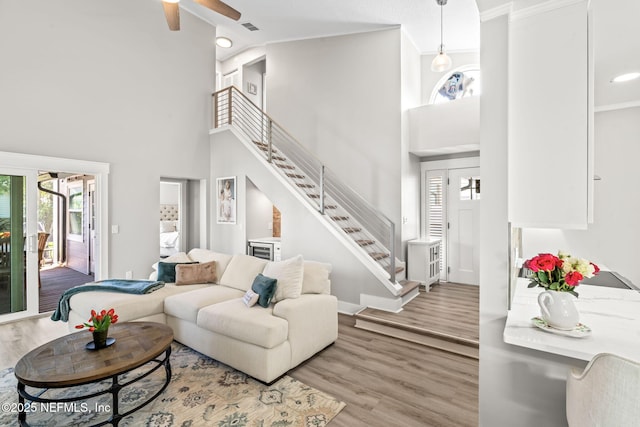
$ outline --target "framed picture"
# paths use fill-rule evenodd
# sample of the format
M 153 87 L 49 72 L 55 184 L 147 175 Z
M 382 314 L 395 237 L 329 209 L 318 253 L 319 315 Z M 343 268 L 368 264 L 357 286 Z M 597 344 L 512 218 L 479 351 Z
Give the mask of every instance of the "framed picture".
M 257 87 L 255 84 L 248 82 L 247 85 L 247 90 L 249 94 L 256 95 L 257 93 Z
M 217 224 L 236 224 L 236 176 L 232 177 L 216 178 L 217 213 Z

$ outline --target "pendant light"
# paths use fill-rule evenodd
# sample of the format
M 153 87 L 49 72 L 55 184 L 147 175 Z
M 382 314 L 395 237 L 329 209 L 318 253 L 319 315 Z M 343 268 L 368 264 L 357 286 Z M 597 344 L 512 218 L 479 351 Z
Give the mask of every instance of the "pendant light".
M 440 21 L 440 41 L 439 52 L 437 56 L 433 59 L 431 66 L 431 70 L 435 72 L 439 72 L 446 71 L 450 69 L 452 65 L 452 61 L 450 57 L 444 52 L 443 37 L 443 6 L 447 4 L 447 0 L 436 0 L 436 2 L 440 7 L 441 14 Z

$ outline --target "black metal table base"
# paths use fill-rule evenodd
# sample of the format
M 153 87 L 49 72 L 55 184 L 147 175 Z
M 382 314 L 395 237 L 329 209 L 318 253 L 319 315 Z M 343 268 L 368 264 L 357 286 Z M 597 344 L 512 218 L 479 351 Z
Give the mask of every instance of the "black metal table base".
M 165 355 L 163 360 L 153 359 L 146 363 L 156 362 L 156 364 L 153 368 L 143 374 L 123 383 L 118 383 L 118 377 L 141 367 L 143 364 L 115 375 L 75 385 L 75 386 L 93 383 L 98 383 L 107 379 L 112 379 L 112 384 L 109 388 L 93 393 L 85 395 L 65 398 L 45 398 L 40 396 L 48 389 L 44 389 L 40 394 L 36 396 L 29 394 L 26 390 L 26 385 L 18 381 L 17 387 L 19 398 L 19 402 L 18 407 L 20 411 L 18 415 L 18 419 L 21 426 L 29 426 L 26 417 L 28 412 L 42 412 L 40 411 L 27 411 L 28 408 L 34 406 L 25 404 L 25 400 L 41 404 L 40 408 L 46 408 L 47 405 L 55 404 L 76 402 L 96 397 L 101 395 L 108 394 L 112 394 L 111 416 L 109 419 L 91 426 L 96 427 L 110 424 L 116 427 L 122 419 L 149 404 L 165 390 L 170 382 L 172 373 L 170 363 L 171 345 L 164 351 Z M 123 413 L 119 413 L 119 393 L 121 389 L 130 385 L 146 377 L 154 372 L 162 366 L 165 367 L 166 380 L 160 389 L 152 396 L 141 404 Z

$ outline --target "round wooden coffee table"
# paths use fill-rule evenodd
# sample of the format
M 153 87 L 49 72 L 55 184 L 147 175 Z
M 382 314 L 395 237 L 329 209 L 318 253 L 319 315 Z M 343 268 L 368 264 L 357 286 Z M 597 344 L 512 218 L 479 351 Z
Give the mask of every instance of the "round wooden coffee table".
M 15 368 L 15 374 L 18 380 L 19 412 L 18 418 L 21 426 L 28 425 L 26 417 L 29 407 L 36 404 L 43 411 L 60 402 L 77 402 L 108 393 L 112 394 L 111 418 L 94 426 L 109 424 L 117 426 L 120 420 L 146 405 L 166 389 L 171 379 L 170 357 L 173 332 L 171 328 L 163 324 L 150 322 L 128 322 L 112 325 L 109 330 L 109 336 L 115 338 L 116 342 L 108 348 L 97 350 L 86 350 L 85 345 L 93 340 L 90 332 L 83 331 L 62 337 L 34 349 L 19 360 Z M 161 389 L 142 404 L 121 414 L 118 407 L 118 394 L 121 388 L 130 385 L 152 373 L 163 365 L 165 367 L 166 379 Z M 102 381 L 109 378 L 113 381 L 110 387 L 88 395 L 50 399 L 40 396 L 34 396 L 25 391 L 26 386 L 47 389 L 70 387 Z M 149 370 L 133 379 L 122 383 L 118 383 L 118 377 L 149 362 L 155 362 Z M 164 359 L 157 359 L 164 352 Z M 32 403 L 25 405 L 25 399 Z

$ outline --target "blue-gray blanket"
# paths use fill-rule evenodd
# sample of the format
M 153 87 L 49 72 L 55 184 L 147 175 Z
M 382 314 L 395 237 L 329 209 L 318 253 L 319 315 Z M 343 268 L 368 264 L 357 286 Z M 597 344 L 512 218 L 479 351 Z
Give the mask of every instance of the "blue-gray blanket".
M 60 320 L 67 322 L 70 310 L 70 298 L 74 295 L 81 292 L 95 291 L 116 292 L 135 294 L 147 294 L 163 287 L 164 281 L 136 280 L 111 279 L 93 282 L 73 287 L 64 291 L 60 298 L 57 308 L 51 316 L 51 320 L 57 321 Z M 103 308 L 107 309 L 110 307 L 97 307 L 96 310 Z

